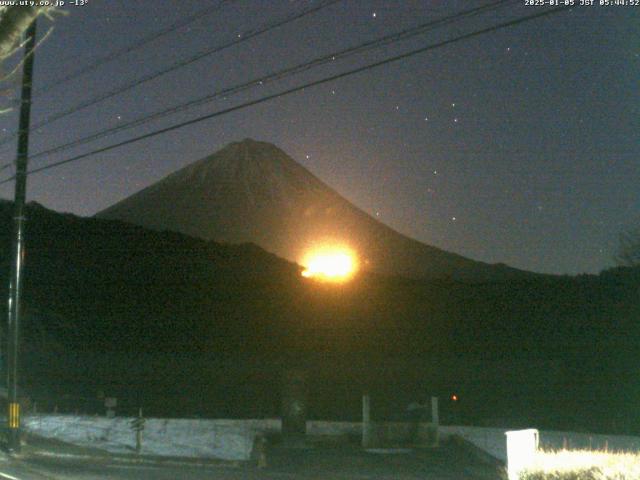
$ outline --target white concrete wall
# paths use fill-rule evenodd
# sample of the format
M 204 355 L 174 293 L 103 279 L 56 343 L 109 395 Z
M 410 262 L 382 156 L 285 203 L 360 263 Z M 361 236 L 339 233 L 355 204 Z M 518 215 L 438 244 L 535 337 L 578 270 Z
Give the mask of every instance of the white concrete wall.
M 360 436 L 362 433 L 362 422 L 315 421 L 307 421 L 307 434 L 312 435 L 356 435 Z M 402 442 L 406 441 L 408 437 L 410 429 L 409 423 L 405 422 L 372 422 L 372 434 L 374 441 L 385 443 Z M 424 422 L 420 424 L 419 435 L 422 439 L 427 439 L 431 432 L 431 423 Z
M 281 432 L 281 421 L 277 419 L 246 420 L 224 419 L 146 419 L 143 441 L 142 454 L 207 458 L 217 458 L 229 460 L 248 460 L 257 433 Z M 135 445 L 135 435 L 129 426 L 132 418 L 120 417 L 113 418 L 67 415 L 42 415 L 27 416 L 23 423 L 26 430 L 45 437 L 54 438 L 74 444 L 99 448 L 116 453 L 133 453 Z M 572 432 L 540 431 L 540 447 L 559 449 L 566 443 L 567 448 L 573 449 L 580 448 L 607 449 L 617 451 L 640 451 L 640 437 L 605 435 L 594 435 Z M 452 435 L 458 435 L 499 460 L 506 462 L 506 429 L 462 426 L 441 426 L 439 430 L 442 439 Z M 361 435 L 361 422 L 307 421 L 307 431 L 308 435 Z M 373 423 L 375 434 L 379 441 L 389 443 L 405 441 L 408 431 L 408 424 L 400 422 Z M 420 432 L 426 438 L 430 424 L 422 423 Z
M 260 432 L 280 430 L 280 420 L 232 420 L 226 419 L 216 420 L 194 419 L 146 419 L 141 454 L 151 455 L 214 458 L 229 460 L 248 460 L 256 434 Z M 130 424 L 132 418 L 120 417 L 113 418 L 67 415 L 30 415 L 23 420 L 25 430 L 49 438 L 55 438 L 72 444 L 103 449 L 115 453 L 133 453 L 135 449 L 135 435 Z
M 217 458 L 231 460 L 249 460 L 255 436 L 259 433 L 279 433 L 281 429 L 281 419 L 240 420 L 232 419 L 157 419 L 151 418 L 146 420 L 141 454 L 209 458 Z M 26 430 L 47 438 L 55 438 L 72 444 L 103 449 L 115 453 L 133 453 L 135 446 L 135 434 L 129 425 L 133 418 L 123 417 L 110 418 L 91 416 L 35 414 L 25 418 L 23 423 Z M 307 421 L 307 434 L 311 436 L 324 436 L 361 435 L 362 427 L 361 422 Z M 374 423 L 374 438 L 381 443 L 403 442 L 407 438 L 408 424 L 399 422 Z M 421 429 L 426 438 L 429 424 L 424 423 Z

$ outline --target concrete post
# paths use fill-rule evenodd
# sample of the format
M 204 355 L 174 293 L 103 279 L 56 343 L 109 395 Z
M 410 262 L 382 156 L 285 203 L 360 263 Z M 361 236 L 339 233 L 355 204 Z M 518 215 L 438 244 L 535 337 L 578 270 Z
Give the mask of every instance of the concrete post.
M 364 394 L 362 398 L 362 447 L 367 448 L 371 447 L 372 443 L 371 411 L 370 410 L 370 397 L 368 394 Z
M 142 413 L 142 408 L 139 409 L 138 420 L 138 424 L 136 427 L 136 453 L 140 454 L 142 447 L 142 430 L 144 427 L 144 425 Z
M 519 480 L 521 472 L 532 466 L 534 462 L 539 443 L 539 432 L 535 429 L 525 429 L 527 430 L 511 431 L 505 432 L 507 445 L 507 458 L 508 480 Z
M 439 425 L 439 414 L 438 401 L 438 397 L 431 396 L 431 409 L 432 423 L 437 426 Z
M 109 418 L 114 418 L 115 416 L 115 409 L 117 406 L 117 398 L 113 397 L 107 397 L 104 399 L 104 403 L 106 408 L 106 417 Z
M 432 396 L 431 399 L 431 414 L 432 420 L 431 420 L 433 431 L 434 438 L 433 439 L 433 446 L 439 446 L 439 416 L 438 397 Z
M 300 447 L 305 444 L 307 409 L 307 374 L 305 370 L 301 368 L 292 368 L 284 373 L 284 381 L 282 397 L 282 429 L 283 441 L 287 446 L 294 447 Z

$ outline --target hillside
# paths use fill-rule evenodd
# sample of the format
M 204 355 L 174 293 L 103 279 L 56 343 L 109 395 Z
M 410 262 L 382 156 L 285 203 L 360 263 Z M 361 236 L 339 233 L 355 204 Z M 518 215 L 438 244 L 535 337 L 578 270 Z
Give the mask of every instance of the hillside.
M 307 251 L 316 245 L 329 242 L 346 245 L 357 252 L 362 268 L 372 272 L 421 278 L 448 278 L 475 281 L 510 278 L 522 278 L 531 274 L 501 265 L 488 265 L 424 244 L 400 234 L 353 205 L 274 145 L 247 139 L 241 142 L 232 143 L 215 153 L 173 173 L 169 176 L 97 214 L 99 218 L 116 219 L 158 230 L 170 230 L 205 239 L 233 243 L 252 242 L 284 258 L 300 263 Z
M 25 300 L 26 316 L 22 332 L 23 359 L 21 364 L 23 383 L 44 405 L 72 392 L 71 411 L 99 390 L 118 396 L 124 409 L 143 405 L 150 414 L 167 415 L 260 416 L 279 412 L 280 374 L 295 366 L 309 370 L 314 416 L 329 418 L 358 416 L 360 393 L 366 389 L 375 394 L 378 413 L 392 416 L 421 391 L 446 395 L 455 390 L 466 401 L 456 408 L 469 419 L 531 417 L 556 428 L 604 422 L 610 408 L 622 415 L 638 391 L 632 367 L 640 336 L 637 270 L 612 271 L 597 277 L 554 277 L 504 282 L 423 281 L 361 273 L 350 283 L 338 285 L 320 283 L 300 276 L 300 268 L 253 245 L 222 245 L 174 233 L 153 231 L 120 222 L 62 215 L 32 204 L 28 210 Z M 0 250 L 0 294 L 5 298 L 9 264 L 10 203 L 0 204 Z

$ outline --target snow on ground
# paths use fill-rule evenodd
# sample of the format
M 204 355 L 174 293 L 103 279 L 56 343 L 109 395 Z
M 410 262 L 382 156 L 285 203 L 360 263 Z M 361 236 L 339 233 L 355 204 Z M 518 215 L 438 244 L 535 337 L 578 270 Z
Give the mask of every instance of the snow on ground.
M 256 433 L 270 428 L 269 422 L 257 420 L 215 420 L 193 419 L 146 419 L 145 428 L 142 435 L 142 447 L 141 454 L 150 455 L 214 458 L 228 460 L 248 460 L 250 455 Z M 132 418 L 121 417 L 111 418 L 74 415 L 33 415 L 24 419 L 24 427 L 27 431 L 48 438 L 53 438 L 76 445 L 102 449 L 114 453 L 135 453 L 135 433 L 131 427 Z M 273 425 L 273 429 L 278 429 L 280 425 Z

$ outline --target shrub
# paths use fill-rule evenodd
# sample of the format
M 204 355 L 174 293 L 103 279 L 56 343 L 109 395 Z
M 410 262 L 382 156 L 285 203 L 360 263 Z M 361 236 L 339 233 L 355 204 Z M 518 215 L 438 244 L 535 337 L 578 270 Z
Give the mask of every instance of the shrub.
M 520 480 L 640 480 L 640 454 L 634 453 L 581 450 L 569 451 L 565 450 L 557 451 L 548 451 L 540 450 L 536 456 L 535 464 L 529 469 L 520 474 Z

